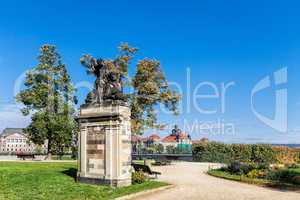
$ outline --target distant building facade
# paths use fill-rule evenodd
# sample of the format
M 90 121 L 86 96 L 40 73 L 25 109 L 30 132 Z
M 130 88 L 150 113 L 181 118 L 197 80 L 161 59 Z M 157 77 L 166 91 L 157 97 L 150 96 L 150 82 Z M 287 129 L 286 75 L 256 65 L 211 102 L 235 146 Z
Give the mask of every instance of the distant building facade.
M 29 140 L 23 132 L 23 130 L 18 128 L 5 128 L 0 136 L 0 154 L 30 154 L 34 153 L 38 154 L 42 154 L 46 153 L 47 149 L 47 145 L 46 144 L 39 146 L 36 145 L 29 141 Z
M 162 138 L 156 134 L 152 134 L 148 137 L 144 138 L 140 136 L 137 136 L 133 135 L 132 138 L 132 148 L 133 153 L 140 153 L 142 150 L 142 153 L 147 153 L 147 148 L 160 145 L 163 146 L 163 153 L 169 153 L 167 149 L 176 149 L 186 153 L 191 153 L 192 149 L 192 140 L 190 135 L 182 132 L 176 125 L 174 129 L 173 129 L 171 134 L 167 136 Z

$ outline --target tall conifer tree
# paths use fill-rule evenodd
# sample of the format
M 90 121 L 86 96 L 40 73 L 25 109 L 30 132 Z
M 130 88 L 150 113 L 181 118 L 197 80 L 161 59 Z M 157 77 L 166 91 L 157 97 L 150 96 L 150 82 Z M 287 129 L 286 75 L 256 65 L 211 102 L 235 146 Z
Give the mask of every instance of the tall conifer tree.
M 57 51 L 55 46 L 49 45 L 43 45 L 40 49 L 40 54 L 38 58 L 39 64 L 27 73 L 25 83 L 26 88 L 19 93 L 17 97 L 18 101 L 25 105 L 21 112 L 25 115 L 31 115 L 32 120 L 30 125 L 24 130 L 28 138 L 34 143 L 41 146 L 46 141 L 48 145 L 47 154 L 48 152 L 48 159 L 51 159 L 51 153 L 63 154 L 64 150 L 69 149 L 72 143 L 72 139 L 75 132 L 76 126 L 74 119 L 74 105 L 76 102 L 74 95 L 74 89 L 72 85 L 71 80 L 67 72 L 65 65 L 62 63 L 61 58 Z

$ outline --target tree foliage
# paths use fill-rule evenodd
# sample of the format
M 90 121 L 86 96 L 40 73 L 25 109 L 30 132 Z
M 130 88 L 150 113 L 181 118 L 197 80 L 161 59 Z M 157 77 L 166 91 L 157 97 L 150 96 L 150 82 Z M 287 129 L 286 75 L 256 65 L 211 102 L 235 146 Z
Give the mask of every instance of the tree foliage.
M 166 152 L 169 154 L 176 154 L 176 147 L 172 146 L 173 145 L 170 145 L 166 146 Z
M 121 44 L 119 47 L 119 53 L 115 59 L 106 59 L 102 60 L 112 71 L 116 71 L 122 75 L 122 83 L 127 87 L 127 91 L 131 91 L 126 95 L 130 104 L 131 110 L 131 120 L 132 132 L 135 134 L 143 134 L 145 128 L 160 128 L 163 126 L 158 123 L 157 114 L 156 110 L 157 106 L 162 105 L 168 110 L 178 115 L 178 109 L 177 111 L 178 104 L 181 98 L 180 95 L 170 88 L 162 69 L 160 62 L 152 59 L 145 58 L 140 60 L 136 63 L 132 63 L 134 57 L 138 50 L 137 48 L 129 46 L 128 44 Z M 82 64 L 87 68 L 87 72 L 90 74 L 92 69 L 93 63 L 98 60 L 89 55 L 85 55 L 80 60 Z M 135 73 L 131 81 L 128 78 L 128 72 L 131 65 L 135 66 Z
M 299 162 L 299 151 L 300 150 L 287 147 L 281 146 L 276 146 L 278 147 L 273 147 L 273 149 L 276 153 L 276 157 L 277 161 L 281 164 L 288 165 L 294 164 L 298 162 Z
M 175 91 L 170 88 L 163 72 L 159 61 L 148 59 L 144 59 L 138 62 L 136 72 L 134 78 L 133 76 L 132 85 L 134 89 L 131 100 L 132 124 L 133 132 L 141 134 L 144 128 L 144 127 L 159 128 L 162 126 L 157 123 L 157 113 L 155 108 L 158 104 L 162 104 L 169 110 L 176 114 L 178 113 L 177 108 L 180 97 Z
M 164 153 L 165 149 L 163 145 L 162 144 L 158 144 L 156 147 L 156 149 L 157 153 L 161 154 Z
M 18 101 L 25 105 L 21 112 L 25 115 L 31 115 L 32 121 L 30 125 L 25 130 L 25 132 L 31 141 L 39 145 L 43 144 L 46 140 L 48 144 L 48 153 L 50 157 L 51 152 L 62 153 L 64 149 L 69 148 L 72 142 L 72 138 L 76 125 L 73 115 L 75 111 L 73 106 L 76 102 L 74 95 L 74 89 L 71 83 L 71 81 L 64 64 L 62 64 L 61 58 L 57 51 L 55 46 L 49 45 L 43 45 L 40 49 L 40 54 L 38 58 L 39 64 L 27 73 L 25 83 L 25 89 L 20 92 L 17 96 Z

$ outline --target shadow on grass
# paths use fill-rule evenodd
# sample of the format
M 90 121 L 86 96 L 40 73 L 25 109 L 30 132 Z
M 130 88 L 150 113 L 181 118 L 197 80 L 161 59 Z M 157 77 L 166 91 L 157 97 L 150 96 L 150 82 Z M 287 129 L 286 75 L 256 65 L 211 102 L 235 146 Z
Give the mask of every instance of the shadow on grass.
M 75 168 L 71 168 L 69 169 L 61 172 L 64 174 L 68 176 L 73 178 L 75 182 L 77 179 L 77 169 Z

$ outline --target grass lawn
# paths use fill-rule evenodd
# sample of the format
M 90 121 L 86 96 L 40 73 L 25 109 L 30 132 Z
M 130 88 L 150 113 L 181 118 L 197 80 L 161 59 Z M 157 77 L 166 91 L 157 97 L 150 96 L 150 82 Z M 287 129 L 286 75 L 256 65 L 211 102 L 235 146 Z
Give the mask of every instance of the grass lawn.
M 135 185 L 128 187 L 116 189 L 104 186 L 98 186 L 83 184 L 79 184 L 75 182 L 76 170 L 76 163 L 32 163 L 28 162 L 24 163 L 18 162 L 0 162 L 0 200 L 46 200 L 50 199 L 61 200 L 93 200 L 111 199 L 133 193 L 139 192 L 144 190 L 156 188 L 167 185 L 166 183 L 156 182 L 152 182 L 150 181 L 140 185 Z
M 226 172 L 219 169 L 213 169 L 208 171 L 208 174 L 212 176 L 229 180 L 242 182 L 250 184 L 254 184 L 256 185 L 269 187 L 285 189 L 292 190 L 300 190 L 300 186 L 288 183 L 280 182 L 271 180 L 263 179 L 254 179 L 239 175 L 230 174 L 229 172 Z M 291 170 L 295 170 L 300 173 L 300 169 L 293 169 Z

